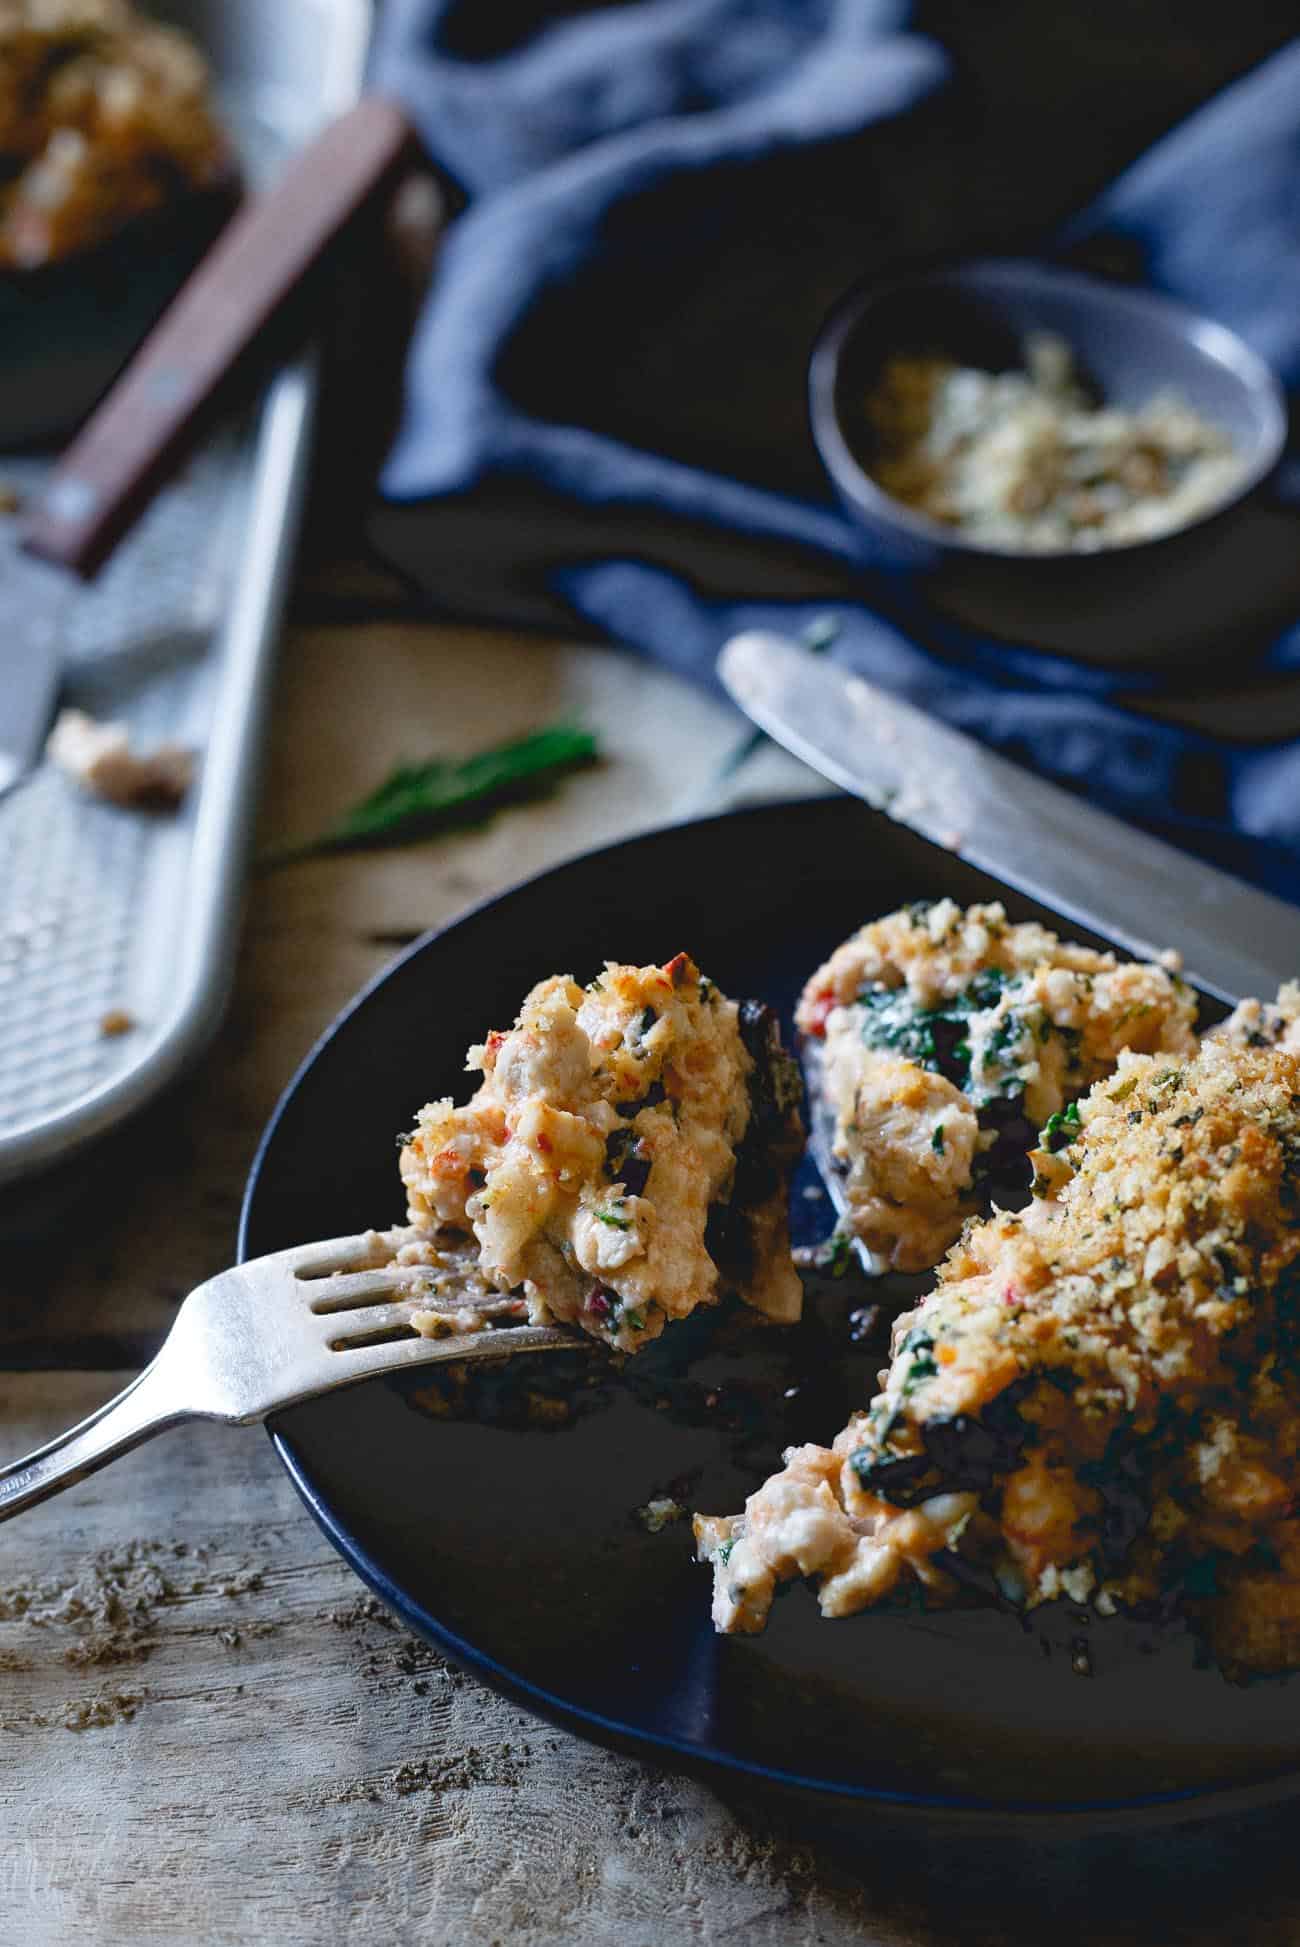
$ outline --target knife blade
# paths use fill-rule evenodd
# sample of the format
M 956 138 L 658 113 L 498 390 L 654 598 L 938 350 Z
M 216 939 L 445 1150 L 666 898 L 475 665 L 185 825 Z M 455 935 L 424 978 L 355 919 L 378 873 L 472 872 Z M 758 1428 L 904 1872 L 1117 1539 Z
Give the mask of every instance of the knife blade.
M 39 761 L 54 712 L 62 671 L 62 630 L 70 592 L 60 576 L 21 555 L 11 533 L 0 539 L 0 726 L 0 797 L 20 781 Z
M 1225 1000 L 1272 995 L 1280 981 L 1300 974 L 1300 910 L 1192 857 L 986 749 L 974 740 L 775 632 L 747 631 L 726 643 L 717 670 L 733 701 L 770 736 L 840 787 L 1029 897 L 1147 959 L 1172 946 L 1180 951 L 1189 980 Z

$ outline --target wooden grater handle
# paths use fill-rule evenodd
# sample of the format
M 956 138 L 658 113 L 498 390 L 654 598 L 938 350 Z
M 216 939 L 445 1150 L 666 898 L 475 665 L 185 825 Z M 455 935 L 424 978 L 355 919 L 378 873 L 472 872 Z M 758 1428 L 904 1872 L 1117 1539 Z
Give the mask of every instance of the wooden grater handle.
M 400 108 L 381 97 L 368 97 L 330 126 L 289 164 L 279 182 L 237 212 L 53 470 L 24 523 L 21 542 L 30 552 L 88 578 L 102 564 L 178 463 L 216 393 L 255 348 L 262 334 L 345 228 L 381 204 L 420 155 L 415 135 Z

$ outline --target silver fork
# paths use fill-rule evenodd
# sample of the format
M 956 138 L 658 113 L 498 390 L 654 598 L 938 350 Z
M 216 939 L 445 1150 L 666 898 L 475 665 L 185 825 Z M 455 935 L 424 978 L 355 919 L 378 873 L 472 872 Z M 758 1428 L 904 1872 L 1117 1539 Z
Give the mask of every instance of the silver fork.
M 504 1355 L 593 1345 L 583 1334 L 546 1326 L 518 1325 L 433 1339 L 419 1336 L 410 1325 L 411 1301 L 421 1295 L 418 1267 L 358 1268 L 373 1252 L 373 1239 L 362 1235 L 307 1245 L 262 1257 L 208 1279 L 186 1298 L 157 1356 L 131 1384 L 74 1428 L 0 1471 L 0 1520 L 5 1520 L 74 1483 L 163 1430 L 194 1418 L 242 1426 L 259 1422 L 276 1410 L 373 1376 L 451 1361 L 499 1359 Z

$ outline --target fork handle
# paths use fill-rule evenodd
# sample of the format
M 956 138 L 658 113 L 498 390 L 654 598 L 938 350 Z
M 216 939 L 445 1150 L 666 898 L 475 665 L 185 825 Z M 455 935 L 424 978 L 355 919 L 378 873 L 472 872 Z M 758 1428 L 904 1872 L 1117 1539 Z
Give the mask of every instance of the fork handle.
M 71 1485 L 160 1432 L 195 1415 L 192 1409 L 177 1405 L 175 1389 L 160 1379 L 161 1354 L 124 1389 L 71 1429 L 0 1471 L 0 1521 L 6 1520 Z

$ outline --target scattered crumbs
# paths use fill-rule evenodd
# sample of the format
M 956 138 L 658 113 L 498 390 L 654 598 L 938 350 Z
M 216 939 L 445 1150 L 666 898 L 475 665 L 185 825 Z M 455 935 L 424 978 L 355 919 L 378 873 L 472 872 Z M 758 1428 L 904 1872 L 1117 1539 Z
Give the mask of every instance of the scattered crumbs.
M 413 1637 L 406 1637 L 394 1652 L 393 1662 L 400 1674 L 407 1675 L 441 1673 L 445 1668 L 443 1661 L 428 1645 Z M 422 1695 L 427 1685 L 416 1684 L 414 1688 Z
M 172 1554 L 163 1544 L 138 1540 L 97 1552 L 76 1577 L 66 1580 L 34 1580 L 0 1589 L 0 1620 L 21 1621 L 34 1628 L 68 1630 L 72 1637 L 63 1652 L 64 1661 L 72 1667 L 98 1667 L 144 1660 L 156 1645 L 155 1620 L 157 1610 L 176 1599 L 179 1592 L 160 1564 Z
M 99 1028 L 100 1035 L 107 1038 L 120 1037 L 132 1031 L 136 1025 L 134 1017 L 125 1009 L 110 1009 L 101 1018 Z
M 101 722 L 82 711 L 65 708 L 59 715 L 46 742 L 47 758 L 91 794 L 120 807 L 151 810 L 175 810 L 186 796 L 193 779 L 194 754 L 175 743 L 161 743 L 147 751 L 132 751 L 127 727 L 119 722 Z
M 960 853 L 965 840 L 965 833 L 956 828 L 950 827 L 939 833 L 939 842 L 947 849 L 955 853 Z
M 807 1201 L 823 1201 L 826 1194 L 822 1186 L 811 1184 L 804 1187 L 801 1194 Z
M 657 1497 L 635 1510 L 635 1517 L 649 1533 L 656 1534 L 668 1525 L 683 1518 L 687 1511 L 677 1500 L 666 1497 Z
M 160 1644 L 161 1611 L 205 1592 L 233 1597 L 262 1588 L 263 1577 L 257 1570 L 241 1570 L 220 1581 L 192 1574 L 210 1554 L 206 1546 L 152 1539 L 137 1539 L 98 1550 L 67 1575 L 39 1577 L 0 1587 L 0 1622 L 45 1633 L 63 1664 L 73 1671 L 101 1670 L 146 1661 Z M 36 1726 L 88 1730 L 130 1721 L 148 1692 L 111 1690 L 89 1699 L 73 1698 L 51 1714 L 23 1719 Z M 239 1628 L 213 1628 L 213 1636 L 228 1649 L 238 1648 L 250 1636 L 262 1637 L 281 1626 L 274 1622 L 248 1621 Z M 0 1649 L 0 1670 L 17 1672 L 32 1667 L 29 1657 L 16 1644 Z
M 260 1590 L 263 1586 L 263 1576 L 259 1570 L 245 1570 L 216 1583 L 217 1592 L 226 1597 L 236 1597 Z
M 490 1746 L 469 1745 L 462 1751 L 444 1758 L 422 1758 L 404 1761 L 388 1772 L 344 1779 L 311 1796 L 308 1802 L 317 1805 L 381 1804 L 386 1799 L 465 1791 L 481 1786 L 516 1787 L 523 1783 L 524 1769 L 519 1759 L 527 1760 L 531 1754 L 528 1746 L 513 1747 L 508 1741 Z
M 373 1595 L 365 1594 L 356 1596 L 350 1604 L 323 1612 L 320 1619 L 329 1621 L 339 1628 L 354 1629 L 367 1622 L 375 1622 L 386 1628 L 396 1628 L 396 1623 L 385 1607 Z
M 470 1744 L 464 1751 L 440 1760 L 423 1759 L 401 1763 L 385 1781 L 392 1792 L 404 1798 L 418 1792 L 463 1791 L 482 1785 L 519 1786 L 523 1775 L 513 1747 L 508 1741 L 496 1746 L 482 1747 Z
M 60 1721 L 64 1729 L 76 1732 L 109 1727 L 133 1721 L 147 1693 L 143 1692 L 112 1691 L 102 1693 L 94 1698 L 76 1701 L 67 1706 Z
M 21 511 L 23 504 L 23 497 L 18 488 L 9 481 L 0 480 L 0 516 L 14 515 Z
M 427 1761 L 421 1761 L 417 1764 L 406 1762 L 399 1766 L 392 1775 L 391 1782 L 394 1791 L 400 1796 L 407 1796 L 417 1791 L 431 1788 L 430 1768 Z
M 1084 1638 L 1075 1638 L 1071 1645 L 1071 1667 L 1074 1674 L 1085 1677 L 1092 1676 L 1093 1670 L 1090 1647 Z

